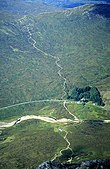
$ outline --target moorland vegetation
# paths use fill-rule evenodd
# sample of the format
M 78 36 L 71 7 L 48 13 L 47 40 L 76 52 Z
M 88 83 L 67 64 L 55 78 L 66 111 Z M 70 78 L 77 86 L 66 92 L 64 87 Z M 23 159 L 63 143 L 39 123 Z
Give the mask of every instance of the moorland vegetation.
M 30 4 L 22 6 L 23 10 L 19 7 L 19 12 L 11 12 L 5 8 L 1 11 L 0 20 L 0 37 L 1 42 L 0 49 L 1 53 L 0 62 L 0 87 L 1 93 L 0 108 L 0 125 L 3 122 L 11 122 L 23 116 L 27 115 L 46 116 L 58 119 L 62 118 L 75 119 L 69 112 L 73 113 L 79 119 L 83 120 L 83 122 L 77 124 L 73 123 L 66 124 L 64 123 L 52 124 L 38 120 L 27 120 L 8 128 L 0 129 L 0 168 L 3 169 L 23 169 L 28 168 L 32 169 L 44 161 L 51 160 L 57 155 L 56 161 L 66 162 L 72 158 L 72 161 L 78 162 L 87 159 L 110 158 L 110 153 L 109 149 L 110 145 L 110 123 L 105 123 L 102 121 L 110 119 L 110 106 L 109 102 L 110 98 L 109 94 L 110 86 L 110 38 L 109 34 L 110 26 L 109 18 L 98 11 L 102 8 L 97 5 L 89 5 L 73 9 L 53 11 L 48 10 L 42 13 L 43 5 L 41 10 L 38 5 L 36 14 L 30 13 L 33 9 Z M 36 103 L 30 101 L 37 100 L 47 100 L 45 99 L 54 100 L 58 99 L 62 102 L 48 102 Z M 85 104 L 77 104 L 74 100 L 81 100 L 83 97 L 89 101 Z M 69 93 L 69 98 L 67 101 L 66 88 Z M 98 105 L 103 104 L 103 95 L 105 106 L 103 107 Z M 110 9 L 110 6 L 106 4 L 106 8 Z M 95 107 L 91 101 L 96 102 Z M 18 103 L 25 103 L 20 105 L 15 105 Z M 86 86 L 96 86 L 94 87 L 84 87 Z M 78 87 L 73 90 L 74 86 Z M 96 13 L 96 8 L 97 10 L 99 14 Z M 67 109 L 64 108 L 66 104 Z M 63 104 L 63 98 L 65 101 Z M 6 107 L 12 105 L 12 107 Z

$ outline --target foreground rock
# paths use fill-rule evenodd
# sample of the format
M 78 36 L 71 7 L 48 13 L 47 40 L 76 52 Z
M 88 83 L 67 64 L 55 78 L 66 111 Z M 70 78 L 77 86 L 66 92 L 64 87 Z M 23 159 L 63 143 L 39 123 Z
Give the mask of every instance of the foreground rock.
M 91 160 L 89 161 L 85 161 L 79 164 L 66 164 L 54 162 L 45 162 L 43 163 L 38 167 L 35 169 L 110 169 L 110 160 Z

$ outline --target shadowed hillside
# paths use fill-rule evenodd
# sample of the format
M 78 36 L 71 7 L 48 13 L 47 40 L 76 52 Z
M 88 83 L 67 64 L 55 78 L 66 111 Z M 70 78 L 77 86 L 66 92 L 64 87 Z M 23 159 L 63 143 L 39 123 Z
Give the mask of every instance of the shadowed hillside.
M 103 4 L 100 4 L 95 7 L 94 8 L 92 11 L 92 13 L 96 14 L 97 15 L 101 15 L 103 17 L 110 18 L 110 3 L 109 5 L 105 4 L 101 5 Z

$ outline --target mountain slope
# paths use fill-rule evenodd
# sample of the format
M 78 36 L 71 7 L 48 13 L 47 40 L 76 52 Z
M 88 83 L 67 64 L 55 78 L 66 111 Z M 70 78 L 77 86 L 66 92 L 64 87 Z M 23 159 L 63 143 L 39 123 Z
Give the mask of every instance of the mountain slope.
M 63 80 L 58 74 L 58 69 L 55 58 L 51 56 L 59 57 L 61 66 L 63 67 L 62 73 L 65 78 L 66 76 L 68 89 L 70 89 L 74 86 L 96 85 L 101 91 L 110 90 L 110 61 L 109 56 L 110 50 L 110 38 L 109 34 L 110 26 L 109 18 L 101 14 L 96 14 L 96 8 L 99 12 L 100 6 L 98 5 L 88 5 L 83 7 L 63 11 L 55 13 L 46 13 L 38 15 L 25 16 L 20 19 L 12 18 L 13 17 L 2 13 L 1 24 L 1 83 L 1 107 L 12 104 L 25 101 L 41 99 L 54 98 L 60 98 L 62 94 L 62 90 Z M 33 47 L 32 42 L 29 38 L 29 34 L 28 30 L 29 28 L 33 38 L 36 42 L 36 48 Z M 105 5 L 107 10 L 110 8 L 109 5 Z
M 44 12 L 50 12 L 54 11 L 54 12 L 58 10 L 58 8 L 48 4 L 44 4 L 44 3 L 39 1 L 39 2 L 28 1 L 22 0 L 1 0 L 0 3 L 0 9 L 3 13 L 3 11 L 8 12 L 13 14 L 17 14 L 21 16 L 21 15 L 25 15 L 34 13 L 36 14 Z
M 78 163 L 85 160 L 102 159 L 110 159 L 110 88 L 110 31 L 110 19 L 105 10 L 101 11 L 103 9 L 110 9 L 109 5 L 88 5 L 67 10 L 62 10 L 53 12 L 51 11 L 45 12 L 44 8 L 35 14 L 29 12 L 32 8 L 27 12 L 22 12 L 26 10 L 26 6 L 22 6 L 21 13 L 9 10 L 2 10 L 0 17 L 0 56 L 0 108 L 0 168 L 3 169 L 32 169 L 39 165 L 43 162 L 49 160 L 61 163 L 74 163 L 74 162 Z M 89 102 L 85 104 L 80 102 L 75 102 L 71 100 L 67 100 L 67 96 L 68 90 L 70 93 L 74 86 L 80 89 L 88 85 L 93 87 L 96 86 L 103 96 L 106 105 L 105 108 Z

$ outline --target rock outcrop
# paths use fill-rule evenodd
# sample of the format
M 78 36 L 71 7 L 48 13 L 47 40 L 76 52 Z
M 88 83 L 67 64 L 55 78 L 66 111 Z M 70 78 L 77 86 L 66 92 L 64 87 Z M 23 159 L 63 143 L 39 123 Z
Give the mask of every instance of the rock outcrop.
M 110 169 L 110 160 L 91 160 L 89 161 L 85 161 L 81 163 L 77 164 L 73 163 L 73 164 L 60 163 L 54 162 L 48 162 L 50 161 L 45 162 L 40 165 L 35 169 Z

